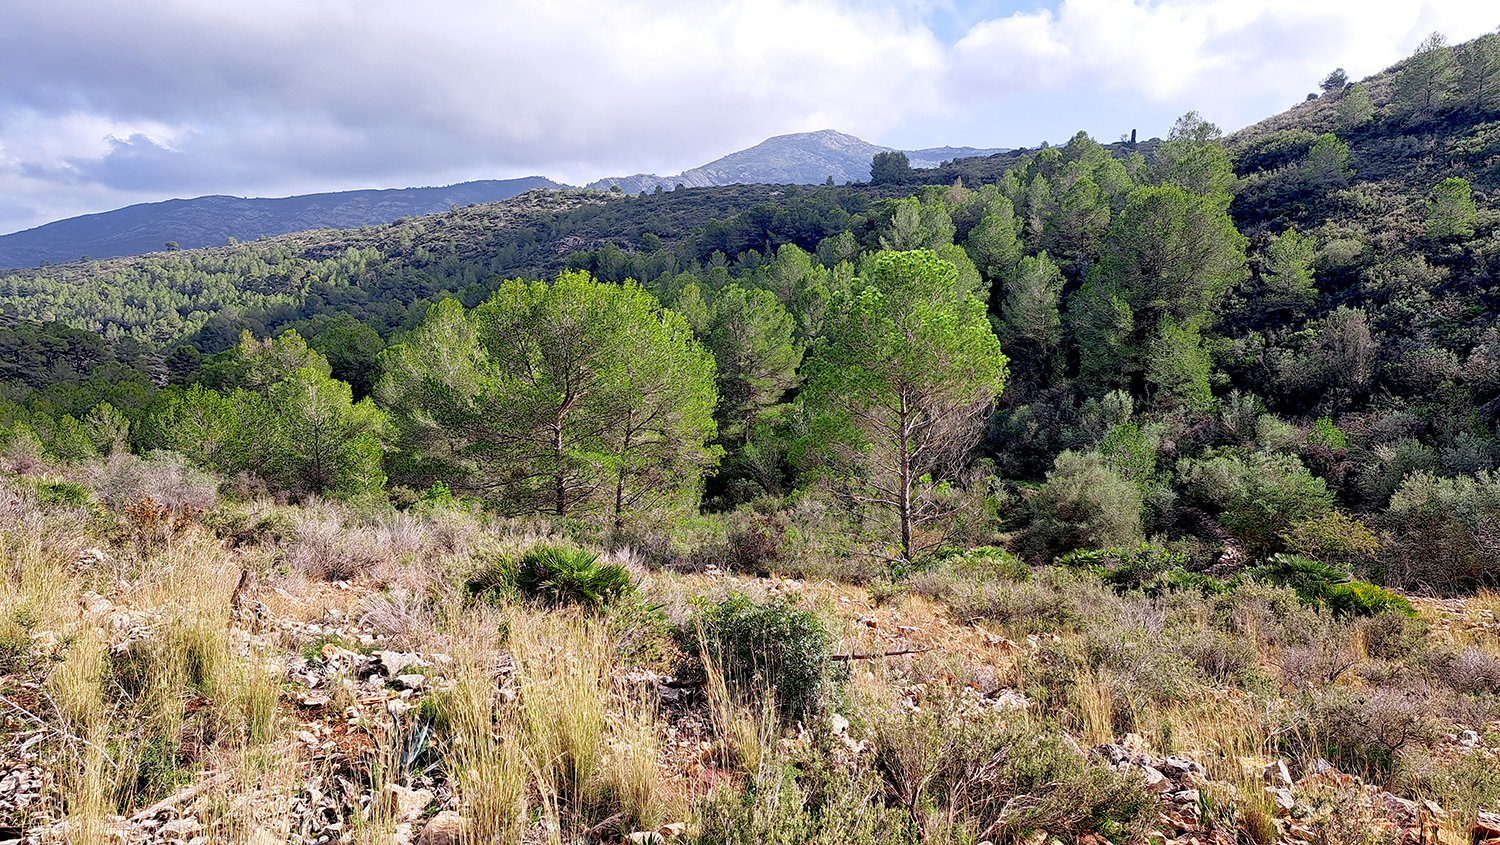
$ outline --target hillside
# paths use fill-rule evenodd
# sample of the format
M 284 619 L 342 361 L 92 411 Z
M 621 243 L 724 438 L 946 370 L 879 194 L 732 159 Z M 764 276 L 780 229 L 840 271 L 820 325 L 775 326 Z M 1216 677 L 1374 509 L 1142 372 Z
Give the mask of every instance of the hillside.
M 690 188 L 740 184 L 785 184 L 820 185 L 830 178 L 837 184 L 867 181 L 870 177 L 870 163 L 875 154 L 892 150 L 832 130 L 774 136 L 759 144 L 674 176 L 641 174 L 625 177 L 608 177 L 589 184 L 590 189 L 605 190 L 618 185 L 625 193 L 673 189 L 678 183 Z M 1007 150 L 943 147 L 908 152 L 909 161 L 915 168 L 933 168 L 948 160 L 993 155 Z
M 1500 843 L 1500 35 L 1451 47 L 1431 38 L 1409 60 L 1227 137 L 1193 112 L 1164 139 L 1103 145 L 1088 137 L 914 169 L 883 166 L 875 183 L 701 187 L 639 192 L 551 189 L 365 227 L 0 273 L 0 707 L 0 842 L 142 845 L 451 845 L 462 842 L 588 845 L 946 845 L 1337 845 Z
M 28 230 L 0 236 L 0 268 L 34 267 L 44 262 L 57 263 L 77 260 L 82 256 L 100 259 L 162 251 L 170 241 L 183 249 L 222 245 L 230 238 L 243 241 L 312 229 L 327 228 L 344 229 L 386 223 L 398 218 L 433 214 L 460 205 L 500 201 L 535 188 L 556 188 L 562 186 L 540 176 L 520 179 L 475 181 L 440 187 L 347 191 L 267 199 L 209 196 L 144 204 L 61 220 Z

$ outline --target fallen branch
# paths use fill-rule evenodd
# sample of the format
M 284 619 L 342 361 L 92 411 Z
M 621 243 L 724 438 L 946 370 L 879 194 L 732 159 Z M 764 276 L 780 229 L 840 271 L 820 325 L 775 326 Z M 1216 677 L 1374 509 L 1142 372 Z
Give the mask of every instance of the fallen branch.
M 76 736 L 58 727 L 48 723 L 6 697 L 0 694 L 0 701 L 11 708 L 18 714 L 30 720 L 39 727 L 67 741 L 79 743 L 98 751 L 105 761 L 112 767 L 118 769 L 118 765 L 108 753 L 101 747 L 85 739 Z M 61 713 L 56 704 L 48 695 L 48 700 L 57 711 L 61 721 Z
M 831 655 L 829 659 L 835 661 L 846 661 L 875 659 L 925 653 L 934 650 L 935 646 L 916 649 L 908 649 L 867 654 Z
M 133 823 L 140 823 L 164 811 L 191 800 L 203 792 L 226 782 L 232 778 L 232 772 L 222 772 L 188 787 L 138 812 L 129 819 Z

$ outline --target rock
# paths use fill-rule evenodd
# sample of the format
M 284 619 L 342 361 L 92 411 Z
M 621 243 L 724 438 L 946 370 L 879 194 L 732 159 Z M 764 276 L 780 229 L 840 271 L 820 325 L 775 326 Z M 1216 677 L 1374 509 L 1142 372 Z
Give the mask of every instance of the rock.
M 398 685 L 406 689 L 415 690 L 421 690 L 425 684 L 426 680 L 425 676 L 418 674 L 403 674 L 396 676 L 395 680 Z
M 41 631 L 31 636 L 31 650 L 33 655 L 44 658 L 52 656 L 56 652 L 59 642 L 57 634 L 51 631 Z
M 1262 776 L 1266 784 L 1277 789 L 1289 787 L 1294 784 L 1284 760 L 1278 760 L 1264 767 Z
M 471 821 L 455 811 L 444 810 L 432 818 L 423 829 L 419 845 L 460 845 L 464 840 Z
M 1476 731 L 1472 730 L 1464 730 L 1458 741 L 1460 745 L 1470 748 L 1476 748 L 1479 744 L 1479 737 Z
M 1201 798 L 1200 790 L 1192 789 L 1178 792 L 1172 794 L 1172 799 L 1174 803 L 1181 804 L 1197 804 Z
M 1175 777 L 1191 773 L 1203 775 L 1206 771 L 1201 765 L 1189 758 L 1178 756 L 1167 756 L 1162 762 L 1160 767 L 1164 774 Z
M 1500 814 L 1486 812 L 1481 810 L 1477 812 L 1476 819 L 1470 827 L 1470 838 L 1477 841 L 1483 838 L 1494 837 L 1500 837 Z
M 1337 770 L 1327 761 L 1320 757 L 1313 760 L 1308 767 L 1308 773 L 1313 776 L 1318 776 L 1330 773 L 1337 775 Z
M 414 654 L 392 651 L 380 651 L 375 654 L 379 664 L 379 668 L 383 670 L 388 677 L 396 677 L 402 675 L 405 669 L 411 666 L 422 666 L 423 662 L 418 655 Z
M 1267 790 L 1272 796 L 1274 802 L 1278 810 L 1282 814 L 1290 814 L 1296 807 L 1296 801 L 1290 789 L 1284 788 L 1276 788 Z
M 681 822 L 677 822 L 663 825 L 656 830 L 657 835 L 669 840 L 683 837 L 686 833 L 687 825 Z
M 434 800 L 434 795 L 429 789 L 415 790 L 393 784 L 387 788 L 388 802 L 388 808 L 395 819 L 399 822 L 410 822 L 419 817 L 423 811 Z
M 663 841 L 655 831 L 636 831 L 630 833 L 625 836 L 625 841 L 638 845 L 660 845 Z
M 830 728 L 833 735 L 838 736 L 847 735 L 850 724 L 846 718 L 837 713 L 832 713 L 830 717 Z
M 1174 784 L 1161 772 L 1154 767 L 1146 766 L 1140 769 L 1144 778 L 1144 787 L 1147 792 L 1154 793 L 1168 792 L 1174 788 Z
M 996 711 L 1018 711 L 1028 709 L 1031 703 L 1025 695 L 1010 689 L 1000 691 L 994 698 L 992 706 Z
M 1388 815 L 1408 824 L 1416 824 L 1418 808 L 1415 802 L 1401 798 L 1389 792 L 1381 792 L 1377 799 L 1380 805 Z

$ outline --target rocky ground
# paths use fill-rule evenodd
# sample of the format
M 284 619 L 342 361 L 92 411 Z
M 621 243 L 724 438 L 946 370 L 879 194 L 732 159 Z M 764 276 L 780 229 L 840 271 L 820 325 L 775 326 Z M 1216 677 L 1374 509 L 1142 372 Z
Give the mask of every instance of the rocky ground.
M 206 761 L 176 793 L 108 825 L 107 838 L 122 845 L 201 845 L 222 841 L 308 845 L 361 841 L 439 845 L 464 841 L 468 819 L 428 745 L 431 724 L 422 720 L 423 702 L 452 688 L 450 655 L 406 647 L 401 637 L 362 612 L 381 591 L 374 583 L 311 583 L 298 595 L 276 586 L 253 587 L 242 597 L 230 637 L 246 653 L 279 653 L 284 733 L 267 748 L 273 764 L 254 772 Z M 1206 761 L 1222 774 L 1228 763 L 1264 789 L 1264 842 L 1295 843 L 1376 841 L 1410 843 L 1500 843 L 1500 816 L 1481 813 L 1473 819 L 1450 819 L 1435 803 L 1406 800 L 1317 759 L 1304 768 L 1282 759 L 1201 760 L 1189 755 L 1159 755 L 1134 733 L 1090 748 L 1073 742 L 1077 752 L 1136 775 L 1160 803 L 1151 843 L 1242 843 L 1244 821 L 1226 813 L 1221 797 L 1235 793 L 1233 785 L 1210 777 Z M 847 623 L 838 658 L 862 666 L 867 661 L 909 661 L 933 651 L 953 654 L 974 665 L 989 666 L 964 686 L 970 712 L 1003 718 L 1032 706 L 1023 693 L 1007 684 L 1015 661 L 1050 638 L 1044 633 L 1016 642 L 976 626 L 959 626 L 933 605 L 918 601 L 878 607 L 861 588 L 776 579 L 756 584 L 765 593 L 814 593 Z M 45 710 L 54 706 L 37 685 L 7 678 L 0 764 L 0 845 L 71 842 L 57 769 L 62 764 Z M 622 668 L 611 678 L 616 695 L 647 696 L 663 709 L 660 776 L 700 794 L 730 776 L 718 768 L 712 742 L 712 720 L 698 691 L 648 669 Z M 98 593 L 84 593 L 84 608 L 118 653 L 153 635 L 153 612 L 124 606 Z M 1460 601 L 1421 600 L 1436 634 L 1494 624 L 1492 611 L 1472 612 Z M 620 829 L 607 821 L 589 832 L 594 841 L 669 842 L 692 834 L 684 819 L 649 831 Z M 1500 766 L 1500 752 L 1474 730 L 1448 736 L 1436 751 L 1442 755 L 1480 755 Z M 850 758 L 865 753 L 865 743 L 841 716 L 817 727 L 830 732 Z M 489 670 L 502 698 L 514 695 L 515 666 L 503 656 Z M 369 784 L 368 767 L 379 754 L 387 769 L 402 773 L 398 782 Z M 921 707 L 925 685 L 915 682 L 901 691 L 910 707 Z M 374 831 L 367 824 L 375 808 L 394 825 Z M 807 727 L 781 741 L 808 742 Z M 240 813 L 224 813 L 225 802 L 236 802 Z M 56 646 L 40 633 L 38 647 Z M 260 820 L 243 830 L 245 817 Z

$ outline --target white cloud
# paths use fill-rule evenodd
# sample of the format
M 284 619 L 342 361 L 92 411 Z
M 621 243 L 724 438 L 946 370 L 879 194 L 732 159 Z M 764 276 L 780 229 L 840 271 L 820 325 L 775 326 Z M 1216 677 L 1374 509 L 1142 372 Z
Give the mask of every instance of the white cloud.
M 125 192 L 158 177 L 162 193 L 292 191 L 540 173 L 578 183 L 619 170 L 681 170 L 778 133 L 830 127 L 877 135 L 924 103 L 935 102 L 942 47 L 918 20 L 894 7 L 851 6 L 815 0 L 753 0 L 688 4 L 663 0 L 584 0 L 568 3 L 354 0 L 268 0 L 251 4 L 200 0 L 145 0 L 127 5 L 93 0 L 12 0 L 0 13 L 0 111 L 29 117 L 0 123 L 1 189 L 30 195 L 41 216 L 76 213 L 64 184 L 48 197 L 44 185 L 17 181 L 16 173 L 70 172 Z M 55 127 L 24 142 L 28 123 Z
M 1319 78 L 1340 64 L 1355 78 L 1377 72 L 1407 53 L 1430 31 L 1442 30 L 1455 40 L 1469 39 L 1494 27 L 1493 10 L 1465 0 L 1164 0 L 1063 0 L 1055 10 L 1045 9 L 977 23 L 953 48 L 955 87 L 974 98 L 998 101 L 1011 94 L 1043 91 L 1058 94 L 1112 92 L 1181 108 L 1199 108 L 1231 129 L 1270 115 L 1314 89 Z
M 1435 28 L 1460 41 L 1499 23 L 1473 0 L 1074 0 L 1003 16 L 989 9 L 1031 0 L 580 0 L 552 4 L 513 0 L 134 0 L 7 0 L 0 9 L 0 231 L 137 201 L 209 193 L 278 194 L 363 187 L 386 187 L 539 174 L 574 183 L 636 171 L 677 172 L 780 133 L 832 128 L 892 146 L 1006 146 L 1064 139 L 1078 128 L 1170 124 L 1170 117 L 1194 107 L 1231 129 L 1296 103 L 1336 64 L 1358 77 L 1391 64 Z

